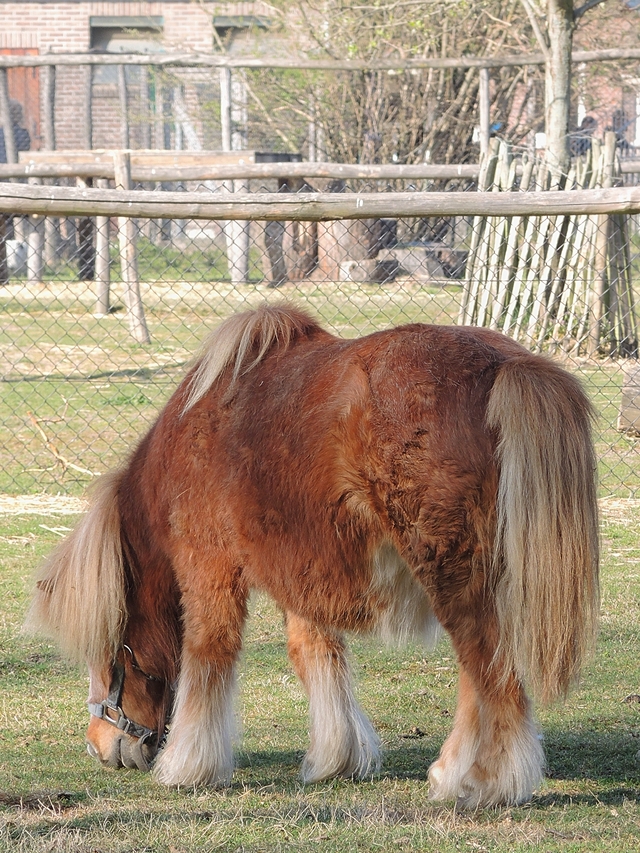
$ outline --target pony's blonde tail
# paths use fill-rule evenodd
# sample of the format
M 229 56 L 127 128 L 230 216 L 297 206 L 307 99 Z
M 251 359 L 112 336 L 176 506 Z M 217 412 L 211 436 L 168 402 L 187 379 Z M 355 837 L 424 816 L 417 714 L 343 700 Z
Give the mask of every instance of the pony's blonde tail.
M 544 358 L 524 355 L 501 364 L 489 400 L 486 423 L 498 433 L 499 480 L 496 537 L 494 555 L 494 577 L 500 638 L 497 655 L 508 670 L 514 668 L 544 702 L 566 694 L 595 638 L 599 601 L 598 572 L 599 544 L 595 457 L 591 435 L 592 407 L 576 378 Z
M 102 476 L 93 489 L 90 509 L 67 538 L 54 551 L 42 567 L 37 578 L 35 594 L 25 623 L 26 629 L 42 632 L 55 639 L 64 653 L 74 659 L 96 665 L 113 659 L 121 644 L 126 611 L 124 571 L 117 492 L 122 473 L 114 472 Z

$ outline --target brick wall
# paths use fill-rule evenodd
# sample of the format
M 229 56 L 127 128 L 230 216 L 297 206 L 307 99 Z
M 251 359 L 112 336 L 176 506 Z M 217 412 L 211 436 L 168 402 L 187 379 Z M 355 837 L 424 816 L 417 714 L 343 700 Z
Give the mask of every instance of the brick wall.
M 95 16 L 162 16 L 164 20 L 163 42 L 166 48 L 210 52 L 214 43 L 211 16 L 201 5 L 190 0 L 167 0 L 163 2 L 118 2 L 83 0 L 64 2 L 57 0 L 32 0 L 19 2 L 0 0 L 0 49 L 34 48 L 41 52 L 84 52 L 90 48 L 90 17 Z M 56 142 L 59 149 L 84 147 L 87 131 L 82 122 L 86 100 L 86 71 L 80 67 L 58 67 L 56 78 Z M 119 100 L 116 85 L 100 84 L 93 87 L 93 147 L 118 147 L 121 141 Z M 264 3 L 216 4 L 215 14 L 234 15 L 268 15 L 268 8 Z M 139 123 L 133 115 L 131 144 L 135 147 L 140 141 Z M 196 105 L 195 96 L 187 85 L 186 100 L 190 106 Z M 134 86 L 130 96 L 132 104 L 138 96 Z M 139 103 L 135 114 L 140 115 Z

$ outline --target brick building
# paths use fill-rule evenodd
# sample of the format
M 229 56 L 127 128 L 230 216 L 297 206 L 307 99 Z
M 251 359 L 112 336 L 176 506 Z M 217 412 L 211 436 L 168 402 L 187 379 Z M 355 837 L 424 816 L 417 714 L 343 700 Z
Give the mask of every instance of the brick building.
M 615 130 L 622 150 L 635 149 L 640 146 L 640 64 L 636 59 L 613 63 L 592 63 L 573 68 L 574 88 L 574 111 L 576 126 L 587 116 L 595 122 L 594 134 L 601 137 L 605 130 Z M 612 47 L 623 48 L 636 48 L 640 37 L 640 0 L 615 0 L 615 2 L 601 4 L 590 11 L 580 20 L 574 41 L 574 49 L 579 50 L 595 50 Z
M 261 30 L 270 11 L 265 3 L 255 2 L 227 4 L 194 2 L 190 0 L 157 0 L 153 2 L 120 2 L 106 0 L 0 0 L 0 54 L 157 52 L 181 50 L 210 53 L 221 46 L 221 41 L 229 31 L 251 33 Z M 183 117 L 193 116 L 188 125 L 204 147 L 221 147 L 214 128 L 206 125 L 201 107 L 216 98 L 218 71 L 214 69 L 185 69 L 166 72 L 130 66 L 126 68 L 126 98 L 124 103 L 116 66 L 72 66 L 57 66 L 55 89 L 55 135 L 57 148 L 120 147 L 123 143 L 123 102 L 126 108 L 130 147 L 187 147 L 179 124 L 175 122 L 175 100 L 179 98 Z M 14 68 L 8 72 L 9 95 L 23 105 L 25 125 L 29 131 L 34 149 L 42 148 L 41 123 L 41 70 L 37 68 Z

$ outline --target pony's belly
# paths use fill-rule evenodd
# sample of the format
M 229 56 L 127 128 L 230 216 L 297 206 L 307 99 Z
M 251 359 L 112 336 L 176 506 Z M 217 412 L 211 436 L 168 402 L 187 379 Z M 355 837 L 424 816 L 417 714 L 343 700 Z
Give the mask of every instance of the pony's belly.
M 388 643 L 403 645 L 410 641 L 423 642 L 429 649 L 434 647 L 441 633 L 442 629 L 434 613 L 425 591 L 413 576 L 407 564 L 392 544 L 384 542 L 373 555 L 370 595 L 375 603 L 372 607 L 376 613 L 372 628 L 375 634 Z
M 431 649 L 441 634 L 441 627 L 434 614 L 429 599 L 394 546 L 383 542 L 375 551 L 367 565 L 338 568 L 335 564 L 322 573 L 288 575 L 287 582 L 281 574 L 277 583 L 273 574 L 268 581 L 263 575 L 260 582 L 255 585 L 263 589 L 285 610 L 296 614 L 311 623 L 345 631 L 374 634 L 389 644 L 403 645 L 410 641 L 423 643 Z

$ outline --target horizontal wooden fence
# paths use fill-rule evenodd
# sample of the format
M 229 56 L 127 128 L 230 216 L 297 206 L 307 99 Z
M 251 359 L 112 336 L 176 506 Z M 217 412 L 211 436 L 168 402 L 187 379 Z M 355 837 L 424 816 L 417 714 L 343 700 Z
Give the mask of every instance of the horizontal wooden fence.
M 465 274 L 458 322 L 496 327 L 540 350 L 550 342 L 553 349 L 596 354 L 603 346 L 623 356 L 637 355 L 638 338 L 635 299 L 630 272 L 628 216 L 640 212 L 640 187 L 615 187 L 615 136 L 610 133 L 602 150 L 596 139 L 587 157 L 577 160 L 561 191 L 543 162 L 513 157 L 507 144 L 494 140 L 482 167 L 351 166 L 342 164 L 228 162 L 239 154 L 221 154 L 214 163 L 204 163 L 205 156 L 186 154 L 176 166 L 157 152 L 76 152 L 74 163 L 63 164 L 61 155 L 37 155 L 24 167 L 53 175 L 62 165 L 82 173 L 75 186 L 54 186 L 31 174 L 27 183 L 0 182 L 0 282 L 8 280 L 8 265 L 2 235 L 8 217 L 28 217 L 31 225 L 26 243 L 30 279 L 43 277 L 44 227 L 37 219 L 78 218 L 83 271 L 80 277 L 95 279 L 97 314 L 109 311 L 109 219 L 117 219 L 120 264 L 131 334 L 138 343 L 150 341 L 139 284 L 135 220 L 220 221 L 225 232 L 231 282 L 243 282 L 248 278 L 249 233 L 233 222 L 312 223 L 364 222 L 366 232 L 359 239 L 370 240 L 370 223 L 407 219 L 461 218 L 471 223 L 467 244 L 457 255 L 464 256 Z M 337 186 L 345 191 L 347 179 L 437 179 L 445 176 L 469 180 L 478 172 L 479 192 L 290 192 L 298 187 L 309 191 L 312 177 L 340 177 Z M 347 229 L 332 242 L 341 259 L 333 265 L 338 279 L 351 262 L 376 279 L 394 268 L 392 261 L 375 260 L 377 252 L 360 253 Z M 273 280 L 277 285 L 288 279 L 282 246 L 285 226 L 271 230 L 267 239 Z M 134 176 L 142 180 L 160 175 L 172 181 L 202 179 L 197 192 L 133 189 Z M 233 193 L 233 179 L 275 179 L 281 192 Z M 298 270 L 303 276 L 317 265 L 311 254 L 318 237 L 308 233 L 299 247 Z M 83 170 L 90 166 L 103 177 L 91 180 Z
M 640 210 L 640 187 L 604 186 L 602 168 L 581 164 L 570 189 L 555 189 L 540 167 L 495 147 L 485 163 L 446 177 L 431 171 L 400 173 L 392 167 L 365 167 L 340 164 L 195 162 L 184 155 L 179 165 L 145 161 L 145 153 L 95 152 L 84 163 L 34 162 L 27 182 L 0 181 L 0 260 L 4 248 L 4 274 L 0 268 L 0 492 L 80 491 L 90 477 L 117 463 L 167 397 L 208 329 L 233 312 L 285 297 L 309 309 L 338 334 L 352 335 L 403 322 L 474 323 L 492 326 L 562 359 L 583 378 L 601 414 L 597 435 L 603 493 L 625 496 L 640 494 L 637 317 L 640 276 L 640 245 L 626 225 Z M 133 188 L 156 167 L 170 185 L 183 183 L 185 191 Z M 51 186 L 58 168 L 79 169 L 58 174 L 76 186 Z M 230 193 L 234 181 L 260 188 L 261 192 Z M 447 180 L 450 192 L 427 190 Z
M 52 216 L 124 216 L 148 218 L 188 218 L 196 220 L 279 220 L 314 221 L 379 217 L 490 216 L 494 217 L 572 214 L 640 214 L 640 187 L 482 195 L 474 193 L 430 192 L 392 193 L 299 193 L 287 196 L 273 193 L 237 194 L 225 201 L 210 193 L 99 189 L 0 183 L 0 213 Z

